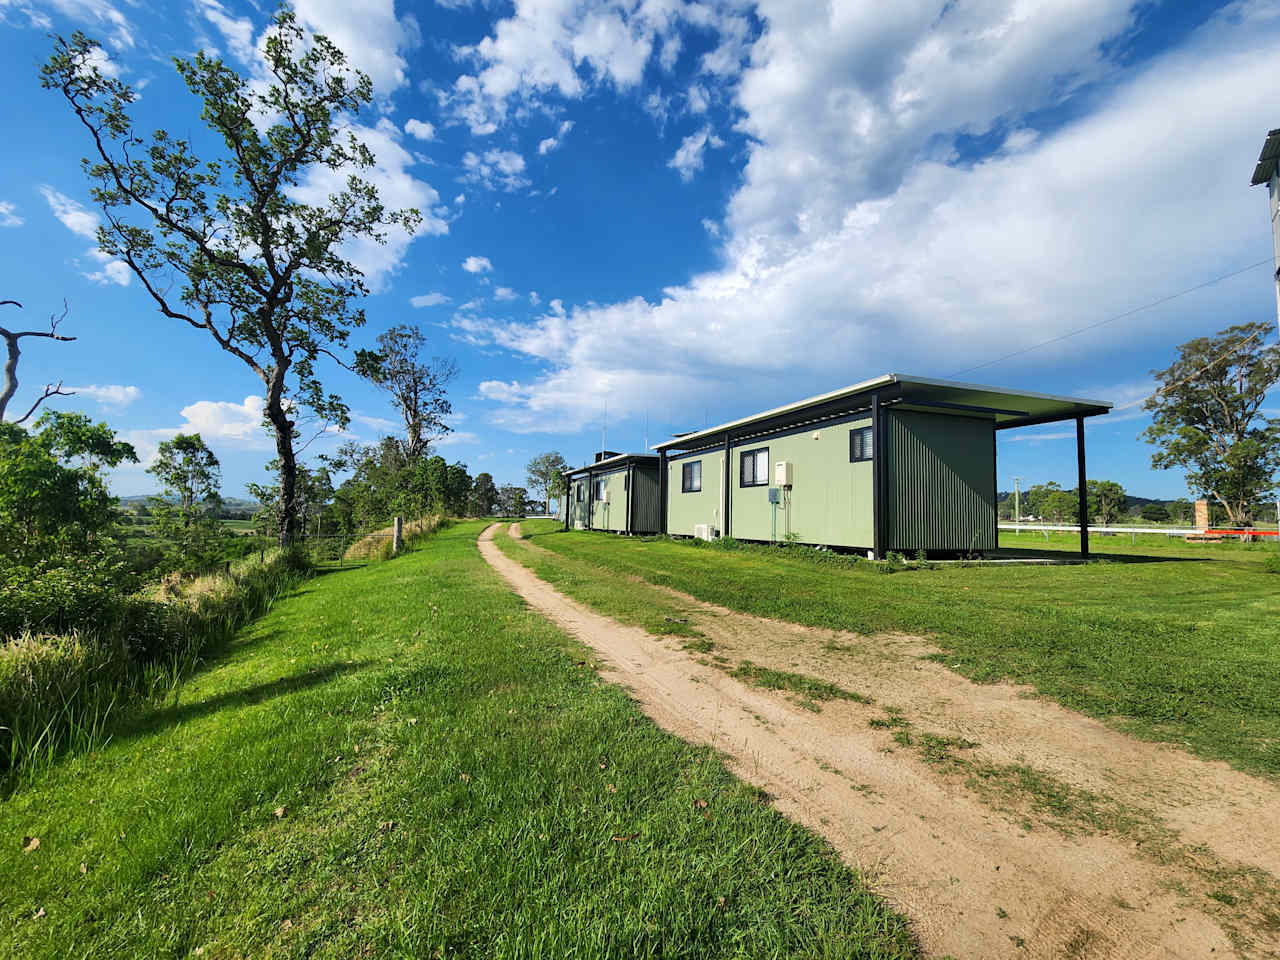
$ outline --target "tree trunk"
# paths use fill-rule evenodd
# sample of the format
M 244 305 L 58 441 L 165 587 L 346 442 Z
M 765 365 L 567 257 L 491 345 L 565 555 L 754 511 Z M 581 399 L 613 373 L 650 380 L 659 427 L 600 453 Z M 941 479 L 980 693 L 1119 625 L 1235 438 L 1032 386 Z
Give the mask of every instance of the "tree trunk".
M 6 342 L 7 356 L 4 368 L 4 383 L 3 388 L 0 392 L 0 420 L 2 420 L 9 402 L 16 392 L 18 385 L 16 373 L 20 352 L 17 338 L 7 333 L 4 337 Z
M 1248 521 L 1248 504 L 1244 502 L 1234 503 L 1229 502 L 1215 491 L 1211 491 L 1212 495 L 1222 506 L 1227 514 L 1228 524 L 1232 527 L 1238 529 L 1244 526 Z
M 285 549 L 292 545 L 297 535 L 297 507 L 296 490 L 297 466 L 293 443 L 293 422 L 289 419 L 282 400 L 285 373 L 281 370 L 270 378 L 265 412 L 274 429 L 276 445 L 280 466 L 280 514 L 278 520 L 278 537 L 280 546 Z

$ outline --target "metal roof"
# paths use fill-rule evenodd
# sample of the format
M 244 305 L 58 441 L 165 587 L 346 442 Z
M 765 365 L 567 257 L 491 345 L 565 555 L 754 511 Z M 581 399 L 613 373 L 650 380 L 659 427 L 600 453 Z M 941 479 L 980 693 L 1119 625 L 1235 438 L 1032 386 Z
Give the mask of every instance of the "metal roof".
M 1280 128 L 1269 131 L 1261 151 L 1250 185 L 1268 184 L 1275 173 L 1280 155 Z
M 864 394 L 868 402 L 871 394 L 895 388 L 892 403 L 905 408 L 917 407 L 943 413 L 969 414 L 978 413 L 994 420 L 997 429 L 1002 429 L 1107 413 L 1113 405 L 1108 402 L 1006 389 L 996 387 L 897 374 L 886 374 L 853 385 L 702 430 L 676 437 L 653 446 L 654 450 L 687 449 L 701 441 L 731 432 L 750 433 L 749 427 L 782 418 L 803 422 L 803 413 L 811 408 L 824 407 L 829 411 L 848 399 L 850 409 L 856 408 L 856 401 Z
M 635 459 L 649 461 L 657 459 L 654 454 L 642 453 L 623 453 L 576 468 L 572 468 L 562 471 L 562 475 L 570 475 L 592 471 L 600 467 L 613 464 L 619 464 L 630 459 Z

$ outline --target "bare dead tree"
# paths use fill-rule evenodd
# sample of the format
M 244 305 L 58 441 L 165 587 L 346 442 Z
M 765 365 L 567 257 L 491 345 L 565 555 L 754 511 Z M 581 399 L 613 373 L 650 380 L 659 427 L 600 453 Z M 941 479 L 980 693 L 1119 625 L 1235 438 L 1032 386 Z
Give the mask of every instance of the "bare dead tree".
M 21 353 L 19 342 L 21 338 L 28 337 L 44 338 L 62 342 L 72 342 L 77 338 L 58 334 L 57 327 L 67 316 L 68 308 L 64 300 L 64 309 L 61 315 L 50 315 L 50 329 L 46 331 L 35 330 L 15 331 L 0 327 L 0 335 L 5 341 L 7 356 L 4 368 L 4 386 L 0 393 L 0 421 L 3 421 L 7 407 L 18 388 L 17 368 Z M 57 384 L 46 384 L 41 394 L 23 416 L 12 422 L 21 424 L 28 420 L 43 402 L 53 396 L 72 396 L 74 392 L 62 390 L 63 383 L 60 379 Z M 2 300 L 0 306 L 9 305 L 22 309 L 22 304 L 13 300 Z

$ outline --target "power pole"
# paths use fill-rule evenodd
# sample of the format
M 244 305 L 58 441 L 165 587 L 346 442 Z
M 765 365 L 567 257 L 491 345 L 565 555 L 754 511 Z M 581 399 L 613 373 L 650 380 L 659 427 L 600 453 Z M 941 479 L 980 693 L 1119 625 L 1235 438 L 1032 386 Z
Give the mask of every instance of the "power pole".
M 1020 522 L 1020 477 L 1015 477 L 1015 522 Z
M 1270 220 L 1273 232 L 1273 243 L 1276 271 L 1274 276 L 1277 305 L 1277 329 L 1280 334 L 1280 168 L 1280 127 L 1269 131 L 1259 156 L 1251 182 L 1254 186 L 1266 183 L 1268 187 Z M 1280 545 L 1280 498 L 1276 502 L 1277 518 L 1277 541 Z

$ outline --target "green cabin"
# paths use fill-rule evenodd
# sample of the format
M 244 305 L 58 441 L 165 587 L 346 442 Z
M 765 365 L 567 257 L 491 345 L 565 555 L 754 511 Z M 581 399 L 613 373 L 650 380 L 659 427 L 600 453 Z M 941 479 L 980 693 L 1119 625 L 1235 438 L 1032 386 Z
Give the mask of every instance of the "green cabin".
M 565 529 L 597 530 L 625 534 L 654 534 L 660 530 L 661 505 L 659 486 L 659 456 L 651 454 L 624 454 L 603 450 L 590 465 L 564 472 L 564 515 Z
M 854 549 L 882 558 L 887 552 L 953 554 L 992 552 L 997 546 L 996 434 L 1000 430 L 1066 420 L 1076 420 L 1079 488 L 1086 491 L 1083 419 L 1110 411 L 1108 403 L 891 374 L 657 444 L 663 513 L 660 529 L 672 536 L 722 537 L 765 542 L 786 541 Z M 1087 522 L 1082 527 L 1082 552 L 1087 553 Z

